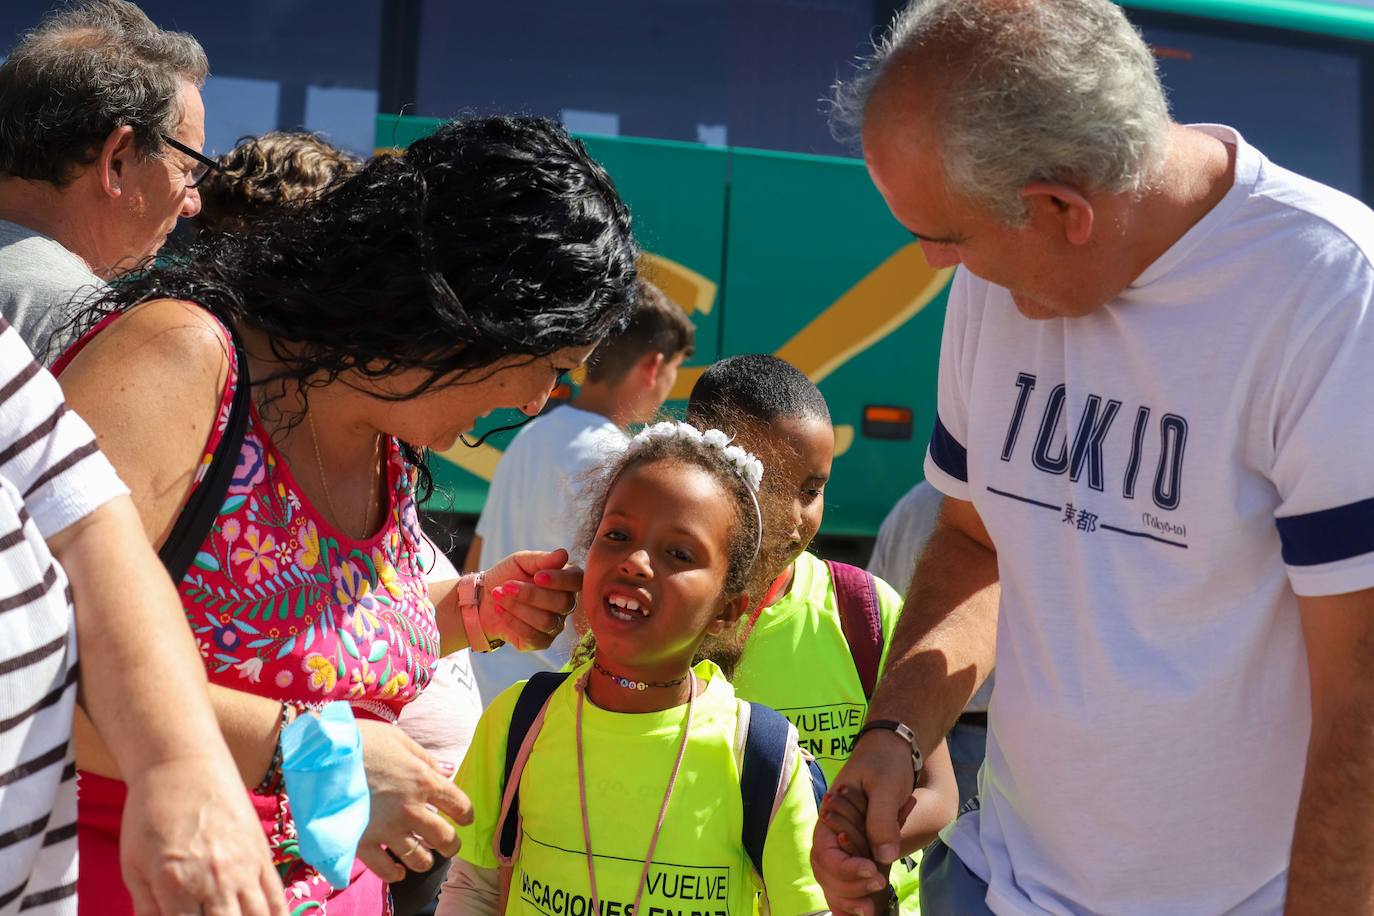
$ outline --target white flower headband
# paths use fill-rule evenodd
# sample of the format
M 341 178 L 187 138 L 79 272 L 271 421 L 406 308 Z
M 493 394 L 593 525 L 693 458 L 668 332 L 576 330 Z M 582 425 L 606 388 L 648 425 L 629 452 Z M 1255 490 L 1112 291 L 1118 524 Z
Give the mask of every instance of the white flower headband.
M 751 561 L 757 558 L 761 547 L 763 524 L 758 496 L 763 476 L 763 464 L 757 457 L 739 446 L 731 444 L 731 437 L 719 429 L 709 429 L 703 432 L 689 423 L 678 421 L 663 421 L 646 427 L 633 437 L 629 446 L 631 454 L 646 443 L 656 440 L 681 438 L 690 441 L 700 441 L 720 451 L 726 462 L 745 483 L 755 509 L 758 524 L 755 544 Z

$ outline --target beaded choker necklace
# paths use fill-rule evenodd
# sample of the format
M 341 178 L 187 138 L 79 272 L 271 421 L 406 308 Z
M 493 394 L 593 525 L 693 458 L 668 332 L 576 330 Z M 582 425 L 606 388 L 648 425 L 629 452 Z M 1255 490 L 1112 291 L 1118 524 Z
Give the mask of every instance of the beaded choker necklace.
M 632 680 L 612 673 L 602 666 L 597 660 L 593 659 L 593 666 L 595 670 L 609 678 L 622 689 L 643 691 L 649 688 L 667 688 L 676 686 L 684 682 L 691 672 L 673 680 L 660 682 L 649 682 Z

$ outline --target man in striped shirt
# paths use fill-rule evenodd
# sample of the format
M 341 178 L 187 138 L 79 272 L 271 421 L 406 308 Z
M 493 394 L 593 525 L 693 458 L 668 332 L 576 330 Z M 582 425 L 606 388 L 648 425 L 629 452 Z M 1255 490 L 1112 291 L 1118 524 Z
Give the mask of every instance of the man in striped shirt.
M 115 756 L 130 788 L 123 830 L 125 878 L 141 913 L 285 914 L 282 893 L 237 769 L 220 735 L 205 687 L 205 676 L 170 581 L 145 536 L 126 489 L 102 454 L 86 424 L 66 407 L 55 379 L 36 364 L 17 332 L 0 317 L 0 913 L 76 914 L 76 785 L 71 738 L 73 708 L 79 702 Z M 176 684 L 176 704 L 167 704 L 166 685 Z

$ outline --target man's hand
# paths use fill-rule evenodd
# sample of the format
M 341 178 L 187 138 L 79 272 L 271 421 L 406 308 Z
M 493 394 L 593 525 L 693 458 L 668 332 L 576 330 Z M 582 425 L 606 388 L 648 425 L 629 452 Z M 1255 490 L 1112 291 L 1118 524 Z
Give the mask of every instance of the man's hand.
M 453 771 L 441 769 L 420 746 L 391 724 L 366 720 L 357 722 L 363 741 L 364 763 L 371 796 L 371 818 L 358 848 L 358 856 L 376 875 L 389 882 L 401 881 L 407 868 L 420 873 L 429 869 L 434 861 L 431 849 L 450 859 L 457 853 L 460 844 L 452 821 L 465 825 L 472 822 L 472 808 L 467 798 L 452 782 Z
M 227 754 L 213 757 L 192 756 L 168 761 L 130 775 L 120 837 L 121 867 L 138 916 L 179 916 L 193 913 L 211 916 L 287 916 L 282 885 L 272 867 L 265 837 L 237 772 L 228 763 Z
M 890 732 L 876 730 L 864 733 L 822 804 L 811 855 L 813 870 L 834 912 L 870 916 L 878 911 L 875 897 L 886 889 L 891 864 L 900 857 L 901 829 L 911 808 L 914 778 L 910 749 L 906 742 Z
M 561 631 L 575 606 L 582 582 L 582 569 L 567 566 L 568 552 L 560 549 L 551 552 L 533 551 L 518 552 L 499 562 L 485 573 L 485 587 L 479 612 L 482 625 L 488 637 L 501 637 L 521 651 L 546 648 Z
M 865 836 L 866 800 L 852 793 L 848 785 L 840 785 L 827 793 L 821 804 L 818 823 L 813 835 L 811 859 L 813 871 L 833 913 L 850 916 L 875 916 L 886 896 L 889 869 L 877 867 Z

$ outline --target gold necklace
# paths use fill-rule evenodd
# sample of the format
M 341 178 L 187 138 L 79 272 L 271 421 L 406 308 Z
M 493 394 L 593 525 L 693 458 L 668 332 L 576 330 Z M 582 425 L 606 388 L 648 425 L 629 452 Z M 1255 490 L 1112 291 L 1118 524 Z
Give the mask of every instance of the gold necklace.
M 307 408 L 306 417 L 311 437 L 312 445 L 327 504 L 331 514 L 338 524 L 343 525 L 343 519 L 335 506 L 324 469 L 312 414 Z M 361 529 L 361 537 L 366 537 L 372 533 L 370 524 L 373 506 L 376 500 L 377 475 L 376 470 L 378 449 L 381 438 L 379 434 L 374 441 L 374 450 L 372 456 L 372 472 L 368 500 L 364 507 L 364 514 Z

